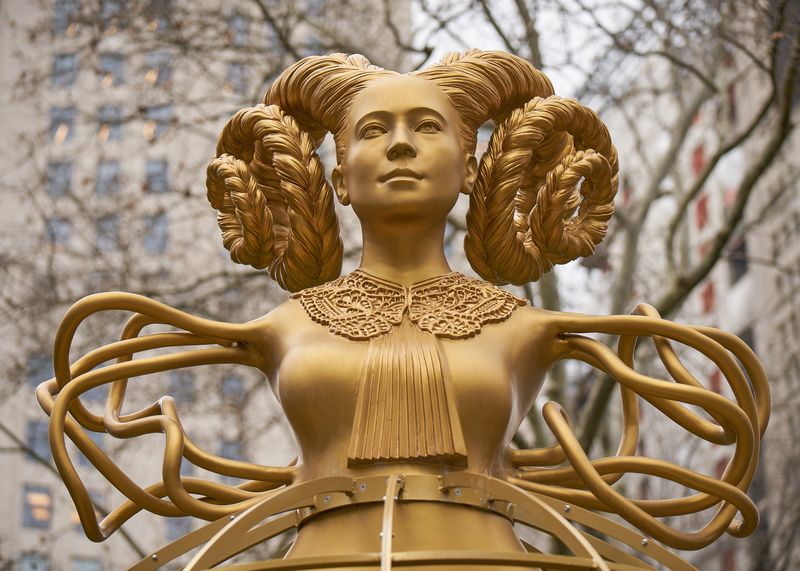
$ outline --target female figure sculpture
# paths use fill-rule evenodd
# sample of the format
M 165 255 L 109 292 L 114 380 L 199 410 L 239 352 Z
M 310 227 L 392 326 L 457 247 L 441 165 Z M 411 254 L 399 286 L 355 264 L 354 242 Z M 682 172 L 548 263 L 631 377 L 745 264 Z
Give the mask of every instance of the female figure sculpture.
M 360 56 L 309 57 L 288 68 L 269 88 L 264 104 L 238 112 L 225 126 L 208 173 L 208 193 L 233 260 L 266 269 L 293 297 L 263 318 L 244 324 L 210 322 L 132 294 L 99 294 L 83 299 L 67 312 L 55 339 L 55 378 L 41 385 L 36 394 L 51 418 L 50 437 L 56 464 L 73 497 L 88 537 L 100 542 L 141 508 L 167 517 L 191 515 L 213 522 L 155 553 L 135 568 L 154 568 L 205 542 L 188 569 L 205 569 L 289 528 L 300 529 L 286 560 L 232 567 L 268 569 L 356 568 L 406 566 L 418 569 L 505 568 L 648 569 L 644 560 L 570 524 L 573 520 L 615 539 L 674 569 L 692 568 L 660 545 L 698 550 L 726 532 L 740 537 L 753 532 L 759 516 L 746 491 L 752 480 L 769 411 L 769 393 L 761 366 L 741 339 L 718 330 L 667 323 L 645 305 L 632 316 L 597 317 L 541 311 L 492 284 L 531 282 L 557 264 L 590 254 L 605 234 L 617 185 L 617 154 L 600 119 L 576 102 L 555 97 L 548 79 L 524 60 L 503 53 L 474 51 L 448 57 L 437 66 L 407 76 L 380 70 Z M 211 363 L 237 363 L 256 367 L 268 377 L 297 437 L 300 462 L 295 466 L 276 468 L 223 459 L 200 450 L 184 433 L 173 401 L 167 397 L 133 414 L 120 413 L 129 378 L 165 370 Z M 539 391 L 547 371 L 558 359 L 580 359 L 619 380 L 625 421 L 617 455 L 589 461 L 557 403 L 545 404 L 543 416 L 559 444 L 548 449 L 516 450 L 507 446 Z M 716 479 L 670 463 L 636 456 L 639 395 L 701 439 L 736 448 L 722 478 Z M 91 442 L 83 428 L 125 438 L 158 431 L 165 434 L 163 481 L 144 489 L 130 480 Z M 69 346 L 79 324 L 89 315 L 109 308 L 134 312 L 120 340 L 68 364 Z M 65 433 L 128 500 L 99 523 L 85 489 L 66 452 Z M 442 251 L 446 219 L 461 192 L 471 194 L 465 249 L 481 281 L 451 271 Z M 340 278 L 342 251 L 333 204 L 333 192 L 343 204 L 351 204 L 362 225 L 363 254 L 360 268 Z M 670 479 L 698 492 L 680 499 L 628 500 L 613 486 L 626 472 Z M 730 383 L 736 403 L 704 388 L 678 360 L 669 340 L 695 348 L 715 362 Z M 632 369 L 637 337 L 651 337 L 673 381 L 648 377 Z M 522 543 L 513 531 L 516 520 L 561 539 L 571 555 L 546 555 Z M 179 475 L 182 458 L 214 472 L 247 480 L 238 487 Z M 711 507 L 717 511 L 698 532 L 678 531 L 657 518 L 698 513 Z M 334 134 L 337 158 L 330 189 L 315 151 L 327 131 Z M 80 394 L 106 382 L 112 386 L 103 416 L 92 414 L 79 401 Z M 479 167 L 474 156 L 477 129 L 488 119 L 497 125 Z M 217 346 L 134 360 L 133 354 L 157 347 Z M 617 354 L 581 333 L 620 335 Z M 139 335 L 152 323 L 173 325 L 176 332 Z M 611 522 L 595 512 L 617 513 L 636 529 Z M 92 367 L 114 358 L 118 363 L 93 372 Z M 713 421 L 683 405 L 701 407 Z

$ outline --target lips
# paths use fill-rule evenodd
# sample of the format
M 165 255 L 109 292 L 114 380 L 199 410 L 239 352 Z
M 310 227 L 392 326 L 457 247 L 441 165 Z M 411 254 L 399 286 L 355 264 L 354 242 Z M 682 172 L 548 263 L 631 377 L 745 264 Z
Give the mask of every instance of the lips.
M 420 180 L 425 177 L 411 169 L 405 168 L 397 168 L 385 174 L 380 176 L 378 179 L 379 182 L 385 182 L 394 178 L 414 178 Z

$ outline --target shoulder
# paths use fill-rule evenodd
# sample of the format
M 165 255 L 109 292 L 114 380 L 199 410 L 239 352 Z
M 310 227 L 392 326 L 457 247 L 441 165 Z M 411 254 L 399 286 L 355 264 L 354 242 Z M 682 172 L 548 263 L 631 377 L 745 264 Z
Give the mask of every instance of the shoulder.
M 291 297 L 278 305 L 269 312 L 251 323 L 271 333 L 278 334 L 287 330 L 297 325 L 297 320 L 307 315 L 299 300 L 294 297 Z
M 559 320 L 560 313 L 536 308 L 527 304 L 516 309 L 507 321 L 503 323 L 505 335 L 520 354 L 534 353 L 538 355 L 546 356 L 551 362 L 563 358 L 567 353 L 567 348 L 560 336 L 562 332 Z
M 517 307 L 509 320 L 509 326 L 513 333 L 525 338 L 532 336 L 539 338 L 544 337 L 554 338 L 560 333 L 560 329 L 558 325 L 558 313 L 534 307 L 526 303 L 525 305 Z
M 249 333 L 248 337 L 251 342 L 262 347 L 272 346 L 272 348 L 293 331 L 307 319 L 305 311 L 297 299 L 289 298 L 264 315 L 247 323 Z

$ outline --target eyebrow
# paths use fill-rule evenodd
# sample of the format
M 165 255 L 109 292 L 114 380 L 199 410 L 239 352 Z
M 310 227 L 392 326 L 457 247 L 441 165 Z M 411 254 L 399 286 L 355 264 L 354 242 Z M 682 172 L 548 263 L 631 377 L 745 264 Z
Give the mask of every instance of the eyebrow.
M 366 114 L 357 121 L 354 127 L 354 131 L 358 133 L 365 122 L 375 119 L 386 119 L 394 114 L 383 110 L 376 110 Z M 443 123 L 447 123 L 445 117 L 437 111 L 428 107 L 420 106 L 408 110 L 405 114 L 408 115 L 432 115 Z

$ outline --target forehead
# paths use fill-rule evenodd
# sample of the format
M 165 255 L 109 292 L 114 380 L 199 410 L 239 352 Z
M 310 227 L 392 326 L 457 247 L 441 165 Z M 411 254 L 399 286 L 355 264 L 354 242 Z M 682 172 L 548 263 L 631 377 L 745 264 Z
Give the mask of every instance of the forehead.
M 403 114 L 413 109 L 430 108 L 444 117 L 447 121 L 455 123 L 459 120 L 458 115 L 449 98 L 433 83 L 421 78 L 402 75 L 383 77 L 370 82 L 354 99 L 349 110 L 350 125 L 354 126 L 362 117 L 375 112 L 387 112 L 393 114 Z

